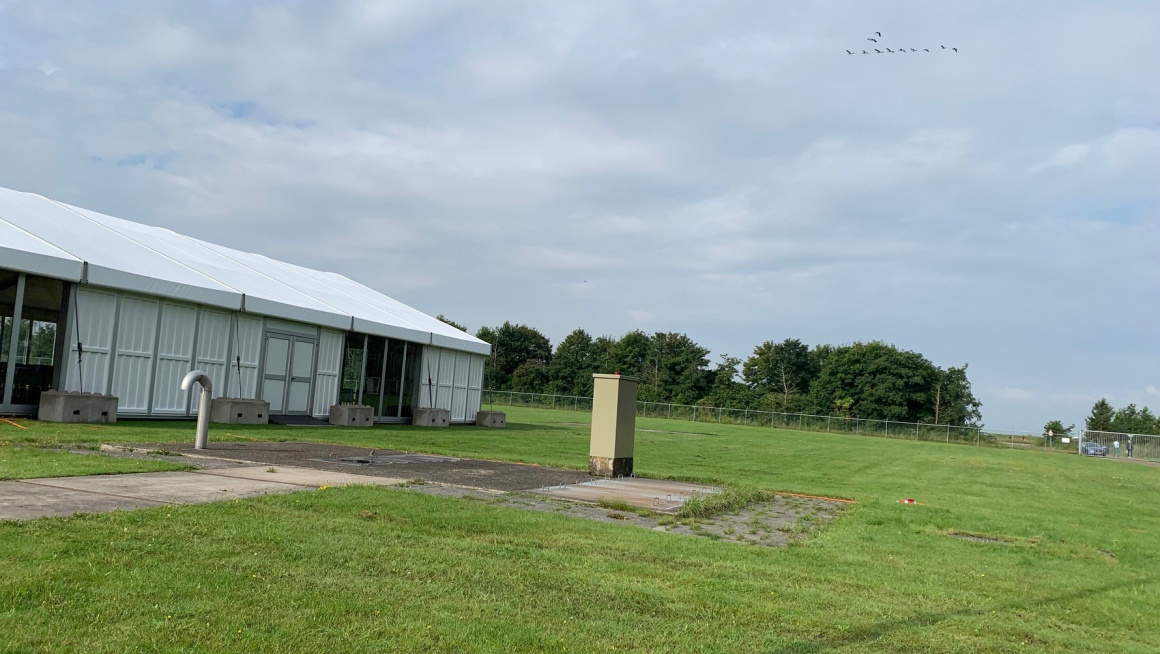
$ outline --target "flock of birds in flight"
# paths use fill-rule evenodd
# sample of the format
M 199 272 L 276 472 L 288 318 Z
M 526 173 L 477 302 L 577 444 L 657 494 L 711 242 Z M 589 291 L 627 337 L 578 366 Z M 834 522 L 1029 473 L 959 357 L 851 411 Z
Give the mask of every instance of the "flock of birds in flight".
M 901 48 L 894 50 L 881 46 L 885 49 L 872 48 L 874 52 L 879 54 L 892 53 L 906 53 L 908 48 Z M 876 38 L 868 37 L 867 40 L 877 44 L 879 38 L 881 38 L 881 32 L 875 32 Z M 939 47 L 943 50 L 951 50 L 955 53 L 959 52 L 957 47 L 947 48 L 947 46 L 943 45 Z M 920 51 L 930 53 L 930 48 L 922 48 Z M 919 49 L 909 48 L 909 52 L 919 52 Z M 866 50 L 862 50 L 861 55 L 871 54 Z M 846 52 L 849 55 L 857 54 L 847 49 Z

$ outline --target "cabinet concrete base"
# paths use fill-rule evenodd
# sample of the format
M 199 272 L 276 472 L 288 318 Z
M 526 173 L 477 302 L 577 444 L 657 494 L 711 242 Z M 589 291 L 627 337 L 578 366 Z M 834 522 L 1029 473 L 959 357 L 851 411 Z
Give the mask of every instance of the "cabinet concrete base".
M 415 408 L 412 423 L 414 426 L 435 427 L 448 427 L 450 423 L 450 413 L 448 409 L 432 408 Z
M 611 477 L 631 476 L 633 473 L 633 457 L 628 457 L 618 458 L 590 456 L 589 467 L 589 474 L 594 476 Z
M 38 420 L 65 423 L 115 423 L 117 418 L 118 397 L 104 394 L 53 391 L 43 391 L 40 396 L 38 415 Z
M 269 416 L 269 403 L 263 400 L 235 398 L 216 398 L 212 400 L 210 418 L 212 423 L 257 425 L 268 424 Z
M 369 427 L 373 425 L 373 407 L 365 405 L 334 405 L 330 407 L 329 418 L 329 424 L 344 426 Z
M 502 428 L 506 427 L 506 413 L 497 411 L 478 411 L 476 419 L 476 425 L 489 428 Z

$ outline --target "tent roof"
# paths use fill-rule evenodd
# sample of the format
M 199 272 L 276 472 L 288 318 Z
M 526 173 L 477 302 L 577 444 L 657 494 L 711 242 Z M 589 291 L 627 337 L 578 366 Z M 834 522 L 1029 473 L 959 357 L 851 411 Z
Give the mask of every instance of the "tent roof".
M 309 269 L 194 239 L 163 228 L 139 224 L 50 200 L 38 195 L 0 188 L 0 259 L 4 267 L 57 278 L 188 301 L 336 328 L 363 332 L 487 355 L 491 346 L 485 342 L 341 275 Z

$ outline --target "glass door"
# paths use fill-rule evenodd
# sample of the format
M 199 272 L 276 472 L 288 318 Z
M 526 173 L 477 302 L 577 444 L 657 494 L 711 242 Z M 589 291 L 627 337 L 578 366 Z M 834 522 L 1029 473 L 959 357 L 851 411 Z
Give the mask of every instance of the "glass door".
M 270 415 L 281 415 L 286 414 L 305 415 L 310 413 L 311 396 L 317 339 L 298 336 L 268 333 L 266 337 L 262 398 L 270 403 Z

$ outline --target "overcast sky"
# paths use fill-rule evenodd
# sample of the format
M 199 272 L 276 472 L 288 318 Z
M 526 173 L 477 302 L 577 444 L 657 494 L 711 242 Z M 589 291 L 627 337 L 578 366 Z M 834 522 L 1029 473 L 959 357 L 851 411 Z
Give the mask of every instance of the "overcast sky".
M 556 342 L 575 327 L 615 336 L 632 329 L 684 332 L 715 352 L 746 357 L 758 342 L 795 337 L 811 344 L 879 339 L 922 352 L 940 366 L 968 364 L 986 423 L 994 428 L 1037 429 L 1050 417 L 1080 423 L 1095 398 L 1160 405 L 1160 3 L 1154 2 L 589 2 L 286 2 L 0 2 L 0 184 L 348 276 L 432 314 L 443 313 L 472 329 L 509 320 L 533 324 Z M 873 46 L 908 52 L 876 55 Z

